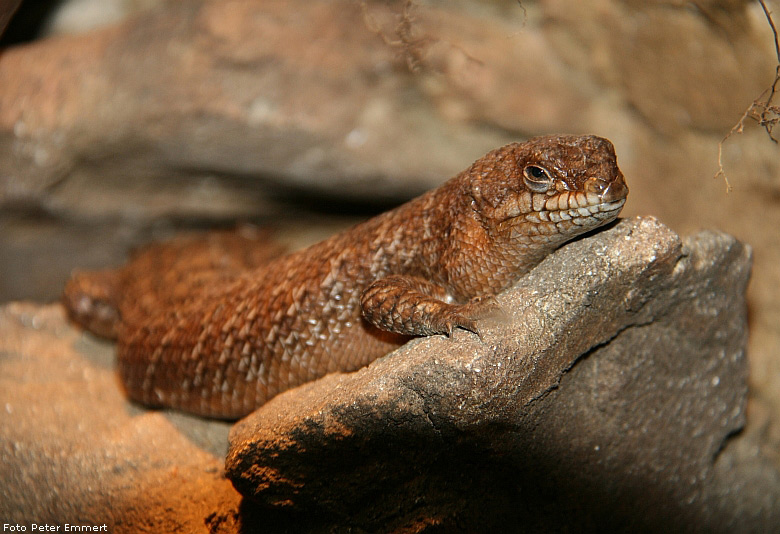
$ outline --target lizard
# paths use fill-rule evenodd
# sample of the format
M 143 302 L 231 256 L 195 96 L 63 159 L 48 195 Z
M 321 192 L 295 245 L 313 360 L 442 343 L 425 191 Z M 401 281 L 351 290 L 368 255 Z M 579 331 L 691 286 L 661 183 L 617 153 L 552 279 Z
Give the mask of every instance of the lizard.
M 142 281 L 166 274 L 149 272 L 155 255 L 166 254 L 163 244 L 118 270 L 76 274 L 66 285 L 63 298 L 71 316 L 85 326 L 117 340 L 118 371 L 129 398 L 148 406 L 173 408 L 215 418 L 236 419 L 246 415 L 282 391 L 331 373 L 353 371 L 388 353 L 415 336 L 451 335 L 456 327 L 480 335 L 479 320 L 496 307 L 495 298 L 565 242 L 616 219 L 629 192 L 611 141 L 597 136 L 550 135 L 510 144 L 492 151 L 440 186 L 410 201 L 307 248 L 278 256 L 271 254 L 229 263 L 229 268 L 218 267 L 226 261 L 212 259 L 191 270 L 187 246 L 174 249 L 174 260 L 160 263 L 170 278 L 182 277 L 184 282 L 153 284 Z M 99 310 L 100 319 L 89 318 Z

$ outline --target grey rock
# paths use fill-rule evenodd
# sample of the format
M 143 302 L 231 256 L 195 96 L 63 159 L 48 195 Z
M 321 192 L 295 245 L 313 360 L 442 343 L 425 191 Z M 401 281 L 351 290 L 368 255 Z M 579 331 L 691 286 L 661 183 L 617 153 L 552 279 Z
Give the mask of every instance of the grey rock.
M 227 470 L 247 498 L 242 500 L 221 468 L 228 426 L 177 414 L 149 411 L 127 401 L 115 376 L 112 345 L 98 342 L 69 325 L 60 306 L 13 303 L 0 308 L 0 517 L 8 524 L 106 524 L 110 532 L 414 532 L 591 530 L 610 527 L 638 530 L 765 532 L 780 522 L 780 475 L 766 455 L 756 409 L 750 410 L 753 431 L 735 435 L 745 420 L 744 287 L 749 271 L 749 249 L 724 234 L 704 233 L 684 241 L 653 219 L 635 219 L 565 246 L 500 299 L 508 319 L 485 324 L 484 343 L 464 331 L 451 339 L 420 339 L 354 374 L 330 376 L 279 396 L 234 428 Z
M 468 333 L 416 340 L 354 374 L 334 375 L 279 396 L 232 428 L 225 472 L 240 492 L 261 507 L 327 518 L 337 524 L 370 531 L 419 530 L 434 526 L 447 531 L 586 531 L 611 528 L 635 531 L 731 531 L 738 522 L 735 492 L 724 491 L 713 465 L 729 439 L 744 426 L 747 387 L 745 287 L 750 274 L 750 249 L 724 233 L 704 232 L 684 241 L 653 218 L 637 218 L 563 247 L 499 299 L 509 320 L 487 325 L 482 341 Z M 747 510 L 755 503 L 758 516 L 752 528 L 768 528 L 779 513 L 739 496 Z M 780 496 L 777 478 L 763 477 L 764 495 Z

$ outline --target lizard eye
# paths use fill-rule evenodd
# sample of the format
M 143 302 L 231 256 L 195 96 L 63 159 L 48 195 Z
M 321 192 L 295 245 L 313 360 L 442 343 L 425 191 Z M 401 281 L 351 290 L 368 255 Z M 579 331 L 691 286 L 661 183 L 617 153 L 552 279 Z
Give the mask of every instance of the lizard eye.
M 536 165 L 527 165 L 523 171 L 524 181 L 527 187 L 533 192 L 542 193 L 548 190 L 552 183 L 552 179 L 550 173 L 545 169 Z

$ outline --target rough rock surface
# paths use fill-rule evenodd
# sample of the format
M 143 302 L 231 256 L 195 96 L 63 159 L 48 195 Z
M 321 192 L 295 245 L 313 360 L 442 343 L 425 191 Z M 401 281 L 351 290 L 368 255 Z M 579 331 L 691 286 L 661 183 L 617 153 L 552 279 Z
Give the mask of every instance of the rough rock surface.
M 234 532 L 433 531 L 520 531 L 556 528 L 579 530 L 605 524 L 643 530 L 672 524 L 686 530 L 712 525 L 713 531 L 760 532 L 779 520 L 780 479 L 751 434 L 725 439 L 744 424 L 746 378 L 744 289 L 750 266 L 748 249 L 725 234 L 706 232 L 683 242 L 653 218 L 624 221 L 608 230 L 567 245 L 500 298 L 510 321 L 489 324 L 483 343 L 467 333 L 420 340 L 352 375 L 334 375 L 285 393 L 235 427 L 228 469 L 236 485 L 253 498 L 242 500 L 222 471 L 228 426 L 168 412 L 151 412 L 128 403 L 115 376 L 111 348 L 68 325 L 61 307 L 14 303 L 0 308 L 0 516 L 7 524 L 106 524 L 110 532 Z
M 513 321 L 488 330 L 482 341 L 462 331 L 452 340 L 437 337 L 419 340 L 351 375 L 333 375 L 273 400 L 232 428 L 226 472 L 244 496 L 268 506 L 307 513 L 366 530 L 440 526 L 446 530 L 492 531 L 496 528 L 535 531 L 595 530 L 608 527 L 628 531 L 759 531 L 778 518 L 771 506 L 753 510 L 754 523 L 743 522 L 741 495 L 720 495 L 714 463 L 727 438 L 744 425 L 747 375 L 744 293 L 750 270 L 750 250 L 724 234 L 705 232 L 683 242 L 653 217 L 625 221 L 595 237 L 579 240 L 548 259 L 499 300 Z

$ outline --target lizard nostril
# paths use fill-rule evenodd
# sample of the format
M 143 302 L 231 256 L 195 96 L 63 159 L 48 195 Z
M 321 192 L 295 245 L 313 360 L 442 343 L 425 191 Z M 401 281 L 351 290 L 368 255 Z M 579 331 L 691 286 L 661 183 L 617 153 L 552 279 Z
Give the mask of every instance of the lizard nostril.
M 585 192 L 596 194 L 600 196 L 609 189 L 609 183 L 604 180 L 596 178 L 592 178 L 586 182 L 585 187 Z
M 611 202 L 623 199 L 627 197 L 628 193 L 628 187 L 624 184 L 626 183 L 619 181 L 609 183 L 605 191 L 601 195 L 604 202 Z
M 594 194 L 600 197 L 603 202 L 610 202 L 621 199 L 626 197 L 628 193 L 628 188 L 623 181 L 608 181 L 596 178 L 587 181 L 584 188 L 587 193 Z

